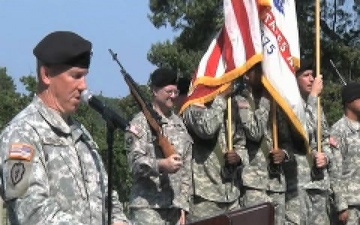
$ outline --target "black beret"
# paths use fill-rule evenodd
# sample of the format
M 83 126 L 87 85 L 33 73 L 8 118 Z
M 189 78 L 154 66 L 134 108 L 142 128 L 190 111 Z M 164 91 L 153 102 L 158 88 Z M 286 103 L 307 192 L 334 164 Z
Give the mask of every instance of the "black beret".
M 49 34 L 40 41 L 36 46 L 33 51 L 33 52 L 37 59 L 46 65 L 67 65 L 79 67 L 84 68 L 88 68 L 90 64 L 91 50 L 92 46 L 91 42 L 87 40 L 75 33 L 68 31 L 56 31 Z
M 184 77 L 180 77 L 182 78 L 179 78 L 177 86 L 180 95 L 187 94 L 189 89 L 190 83 L 190 79 Z
M 358 83 L 350 83 L 342 87 L 341 95 L 342 97 L 342 102 L 343 104 L 352 102 L 353 101 L 359 98 L 360 98 L 360 84 Z
M 313 70 L 314 68 L 314 64 L 313 60 L 305 59 L 301 59 L 300 62 L 300 67 L 296 72 L 296 76 L 298 76 L 302 73 L 307 70 Z
M 150 81 L 152 86 L 159 87 L 163 87 L 169 85 L 176 85 L 177 83 L 177 74 L 173 71 L 169 69 L 165 68 L 157 68 L 150 76 Z

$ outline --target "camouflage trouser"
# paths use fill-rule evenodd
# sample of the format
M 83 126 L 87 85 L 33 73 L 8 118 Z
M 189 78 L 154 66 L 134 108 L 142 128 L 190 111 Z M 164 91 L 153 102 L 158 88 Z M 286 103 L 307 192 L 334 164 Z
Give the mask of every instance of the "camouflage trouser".
M 264 190 L 252 189 L 246 188 L 245 190 L 245 194 L 243 198 L 243 203 L 245 207 L 248 207 L 260 204 L 266 202 L 270 202 L 274 205 L 275 211 L 275 225 L 282 225 L 284 224 L 285 216 L 285 193 L 279 192 L 266 191 Z
M 335 203 L 334 198 L 333 196 L 329 196 L 329 210 L 330 224 L 333 225 L 337 225 L 341 224 L 341 223 L 338 218 L 339 214 L 339 212 L 337 210 Z
M 235 201 L 226 203 L 222 202 L 216 202 L 210 201 L 198 196 L 193 196 L 192 202 L 190 204 L 190 212 L 188 216 L 187 217 L 187 222 L 194 222 L 199 220 L 202 219 L 215 216 L 227 212 L 235 210 L 240 209 L 240 205 L 238 200 L 236 199 Z
M 326 225 L 330 224 L 329 213 L 329 202 L 328 191 L 320 190 L 313 189 L 307 190 L 300 189 L 286 193 L 286 203 L 285 224 L 288 225 Z
M 347 225 L 359 225 L 360 223 L 360 206 L 349 206 L 348 211 L 348 218 Z
M 178 225 L 178 222 L 181 214 L 181 210 L 177 208 L 162 209 L 148 208 L 131 208 L 130 211 L 130 215 L 131 221 L 133 225 Z

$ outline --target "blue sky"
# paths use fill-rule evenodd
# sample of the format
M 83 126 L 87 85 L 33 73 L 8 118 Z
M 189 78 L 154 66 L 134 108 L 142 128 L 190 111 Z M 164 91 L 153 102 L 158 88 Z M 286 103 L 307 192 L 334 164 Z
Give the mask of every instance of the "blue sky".
M 99 94 L 101 90 L 103 95 L 109 97 L 123 97 L 130 93 L 120 73 L 118 66 L 111 58 L 107 48 L 111 48 L 118 53 L 118 58 L 125 68 L 139 84 L 146 84 L 149 74 L 156 68 L 147 59 L 147 53 L 153 43 L 162 42 L 168 39 L 172 40 L 175 35 L 170 28 L 156 29 L 147 17 L 149 10 L 149 0 L 106 0 L 102 1 L 90 0 L 56 0 L 52 1 L 40 0 L 29 0 L 25 1 L 15 0 L 0 0 L 0 25 L 1 29 L 0 42 L 0 67 L 6 67 L 8 75 L 12 76 L 16 83 L 18 90 L 23 92 L 24 88 L 19 81 L 20 77 L 31 74 L 36 75 L 35 66 L 35 59 L 32 53 L 34 46 L 47 34 L 56 30 L 70 30 L 78 33 L 93 43 L 93 56 L 89 74 L 87 78 L 88 87 L 93 93 Z

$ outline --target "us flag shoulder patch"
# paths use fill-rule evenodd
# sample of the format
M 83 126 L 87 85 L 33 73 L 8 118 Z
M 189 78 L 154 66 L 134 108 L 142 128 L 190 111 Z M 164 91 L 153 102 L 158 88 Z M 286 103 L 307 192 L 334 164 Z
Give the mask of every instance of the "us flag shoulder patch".
M 9 159 L 13 159 L 24 160 L 30 161 L 31 160 L 34 153 L 34 149 L 33 146 L 27 144 L 19 143 L 16 143 L 12 144 L 10 149 L 9 152 Z

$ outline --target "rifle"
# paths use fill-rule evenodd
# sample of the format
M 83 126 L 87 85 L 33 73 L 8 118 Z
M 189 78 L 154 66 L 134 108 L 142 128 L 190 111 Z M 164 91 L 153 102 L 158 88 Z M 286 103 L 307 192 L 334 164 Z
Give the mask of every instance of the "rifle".
M 110 49 L 108 49 L 113 59 L 120 67 L 120 71 L 123 76 L 125 81 L 129 88 L 132 95 L 138 104 L 144 114 L 147 121 L 151 128 L 155 132 L 157 139 L 158 145 L 159 145 L 165 158 L 169 157 L 170 155 L 175 154 L 175 149 L 165 136 L 163 135 L 161 126 L 159 122 L 161 118 L 157 113 L 152 107 L 151 105 L 146 103 L 136 83 L 132 78 L 126 71 L 122 65 L 119 61 L 116 54 Z
M 347 85 L 347 83 L 344 78 L 340 73 L 335 65 L 331 59 L 330 58 L 330 62 L 337 75 L 338 75 L 343 84 L 343 85 Z

